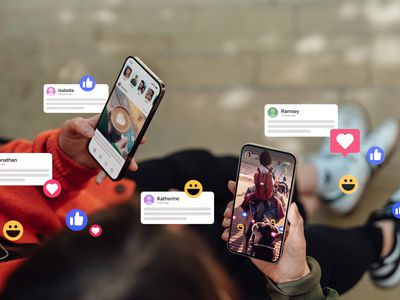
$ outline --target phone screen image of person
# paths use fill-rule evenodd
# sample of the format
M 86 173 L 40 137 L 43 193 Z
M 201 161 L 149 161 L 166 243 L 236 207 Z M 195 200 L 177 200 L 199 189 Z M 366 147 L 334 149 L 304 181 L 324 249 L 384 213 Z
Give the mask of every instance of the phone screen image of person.
M 276 262 L 280 259 L 286 223 L 286 217 L 291 195 L 296 163 L 295 156 L 289 153 L 253 145 L 246 145 L 242 148 L 238 173 L 236 192 L 234 202 L 233 214 L 228 242 L 228 247 L 232 252 L 272 262 Z
M 155 99 L 160 95 L 161 88 L 158 82 L 134 59 L 130 57 L 126 61 L 111 92 L 104 109 L 101 114 L 95 130 L 95 134 L 89 143 L 89 151 L 110 177 L 115 180 L 118 177 L 134 146 L 141 142 L 137 139 L 153 107 Z M 150 101 L 145 95 L 145 90 L 151 89 L 153 96 Z M 134 85 L 135 81 L 140 83 Z

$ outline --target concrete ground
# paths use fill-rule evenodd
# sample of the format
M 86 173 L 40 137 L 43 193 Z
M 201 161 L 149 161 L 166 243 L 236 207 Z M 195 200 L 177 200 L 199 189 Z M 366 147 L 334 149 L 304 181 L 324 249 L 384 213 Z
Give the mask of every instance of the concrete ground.
M 125 57 L 132 54 L 141 57 L 167 84 L 166 96 L 148 132 L 148 143 L 140 148 L 137 155 L 139 159 L 161 156 L 179 149 L 198 147 L 209 149 L 217 153 L 237 154 L 242 144 L 249 141 L 289 149 L 301 155 L 318 150 L 321 138 L 294 138 L 290 139 L 266 138 L 263 133 L 263 106 L 268 103 L 337 103 L 350 100 L 359 102 L 369 110 L 373 127 L 388 116 L 400 120 L 400 1 L 358 0 L 343 1 L 339 0 L 274 0 L 138 0 L 134 1 L 106 0 L 64 1 L 62 5 L 58 1 L 42 0 L 0 1 L 0 98 L 1 104 L 0 135 L 17 138 L 32 138 L 41 131 L 58 126 L 73 115 L 43 114 L 42 86 L 46 83 L 76 83 L 84 73 L 94 75 L 98 83 L 113 83 Z M 389 163 L 372 180 L 363 200 L 352 215 L 345 218 L 335 216 L 322 208 L 317 221 L 342 226 L 361 224 L 372 209 L 380 207 L 398 184 L 400 158 L 397 151 Z M 366 275 L 355 288 L 345 295 L 342 299 L 393 299 L 398 297 L 400 287 L 389 291 L 375 289 Z

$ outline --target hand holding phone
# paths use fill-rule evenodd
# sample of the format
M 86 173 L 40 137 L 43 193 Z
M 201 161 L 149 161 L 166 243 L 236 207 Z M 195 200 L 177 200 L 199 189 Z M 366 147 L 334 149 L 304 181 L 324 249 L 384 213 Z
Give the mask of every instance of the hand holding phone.
M 280 259 L 285 238 L 287 222 L 287 214 L 293 190 L 296 166 L 296 157 L 290 153 L 257 145 L 247 144 L 242 149 L 239 163 L 233 209 L 228 242 L 228 249 L 234 253 L 271 262 L 276 262 Z
M 150 122 L 165 92 L 165 87 L 162 81 L 137 57 L 128 57 L 124 63 L 111 92 L 108 100 L 103 110 L 97 123 L 93 137 L 88 144 L 88 150 L 91 155 L 112 180 L 118 180 L 122 178 L 129 165 L 136 150 L 139 145 Z
M 93 137 L 94 133 L 94 129 L 99 119 L 99 114 L 86 119 L 82 118 L 76 118 L 68 120 L 62 125 L 59 137 L 59 144 L 64 153 L 73 160 L 79 164 L 89 168 L 97 168 L 98 164 L 89 153 L 87 150 L 87 146 L 89 139 Z M 99 184 L 103 182 L 106 176 L 104 171 L 100 171 L 97 176 L 96 181 Z M 132 172 L 138 169 L 137 164 L 133 158 L 130 163 L 129 168 Z
M 303 220 L 299 212 L 296 204 L 292 203 L 288 212 L 288 223 L 290 224 L 287 228 L 288 233 L 285 242 L 285 248 L 283 251 L 281 259 L 276 263 L 272 263 L 262 260 L 251 258 L 251 260 L 262 273 L 276 283 L 290 282 L 302 278 L 311 272 L 306 261 L 306 243 L 304 235 L 304 231 Z M 221 237 L 224 241 L 228 241 L 230 225 L 232 220 L 233 207 L 234 201 L 228 202 L 228 204 L 224 214 L 224 219 L 222 223 L 223 228 L 225 229 Z M 231 180 L 228 184 L 228 189 L 234 194 L 236 187 L 236 183 Z

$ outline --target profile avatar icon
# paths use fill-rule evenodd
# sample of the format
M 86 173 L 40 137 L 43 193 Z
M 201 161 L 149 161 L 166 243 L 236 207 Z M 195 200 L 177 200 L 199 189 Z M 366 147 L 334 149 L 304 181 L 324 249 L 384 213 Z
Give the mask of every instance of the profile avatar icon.
M 267 112 L 269 117 L 274 118 L 277 116 L 278 116 L 278 112 L 277 108 L 273 107 L 271 107 L 267 110 L 269 111 Z
M 146 195 L 144 198 L 144 203 L 147 205 L 152 205 L 154 202 L 154 197 L 151 195 Z
M 56 93 L 56 91 L 54 87 L 48 87 L 46 90 L 46 94 L 49 96 L 54 96 Z

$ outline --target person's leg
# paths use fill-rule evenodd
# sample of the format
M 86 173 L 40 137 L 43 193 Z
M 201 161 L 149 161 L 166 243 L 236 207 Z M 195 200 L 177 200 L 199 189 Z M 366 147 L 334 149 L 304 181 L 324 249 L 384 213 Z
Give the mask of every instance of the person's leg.
M 370 268 L 371 264 L 380 258 L 383 240 L 382 239 L 382 231 L 376 227 L 371 225 L 346 229 L 335 228 L 327 226 L 316 225 L 312 225 L 305 228 L 305 233 L 307 244 L 307 255 L 314 257 L 320 264 L 322 273 L 321 282 L 321 287 L 330 287 L 336 290 L 341 294 L 347 291 L 355 285 L 362 277 L 366 271 Z
M 348 214 L 354 209 L 361 198 L 371 176 L 377 169 L 368 162 L 366 158 L 366 153 L 370 147 L 378 145 L 383 148 L 386 156 L 392 152 L 396 143 L 399 130 L 397 121 L 388 119 L 381 123 L 376 129 L 369 133 L 368 119 L 363 108 L 355 104 L 346 103 L 339 106 L 339 128 L 352 128 L 359 129 L 360 133 L 361 148 L 359 153 L 354 154 L 350 154 L 345 157 L 340 154 L 332 154 L 330 150 L 330 142 L 329 138 L 325 139 L 320 152 L 310 156 L 306 159 L 306 164 L 299 165 L 296 179 L 300 196 L 307 211 L 310 210 L 310 216 L 315 209 L 318 202 L 318 198 L 304 198 L 301 196 L 317 196 L 333 210 L 340 214 Z M 351 174 L 357 178 L 358 182 L 358 188 L 354 193 L 346 195 L 341 192 L 338 188 L 338 181 L 344 174 Z

